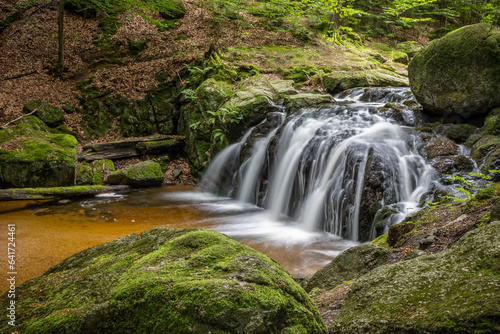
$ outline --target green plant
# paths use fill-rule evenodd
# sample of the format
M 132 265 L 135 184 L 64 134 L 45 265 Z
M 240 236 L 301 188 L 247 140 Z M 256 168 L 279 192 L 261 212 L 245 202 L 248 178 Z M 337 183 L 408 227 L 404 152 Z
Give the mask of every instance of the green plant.
M 196 91 L 192 89 L 185 89 L 180 92 L 183 94 L 184 94 L 186 100 L 189 101 L 193 101 L 196 97 Z
M 476 186 L 476 185 L 473 181 L 467 180 L 464 177 L 456 175 L 452 175 L 446 174 L 446 181 L 452 183 L 459 183 L 461 186 L 455 189 L 459 192 L 465 195 L 465 198 L 461 198 L 456 196 L 443 196 L 444 199 L 455 201 L 462 201 L 474 197 L 477 193 L 481 194 L 480 190 L 481 191 L 485 189 Z M 480 179 L 485 180 L 487 184 L 491 184 L 491 175 L 487 175 L 482 173 L 477 173 L 473 172 L 468 174 Z M 489 170 L 488 172 L 491 174 L 496 173 L 500 173 L 500 170 Z

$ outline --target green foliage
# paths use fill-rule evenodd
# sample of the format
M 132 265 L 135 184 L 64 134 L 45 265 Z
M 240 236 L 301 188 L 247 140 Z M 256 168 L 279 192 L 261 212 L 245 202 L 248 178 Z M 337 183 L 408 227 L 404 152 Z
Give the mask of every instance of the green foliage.
M 470 180 L 466 180 L 464 177 L 457 175 L 453 175 L 445 174 L 446 181 L 450 183 L 457 183 L 461 186 L 455 189 L 464 195 L 465 199 L 455 196 L 444 196 L 443 198 L 454 201 L 462 201 L 474 197 L 480 200 L 485 199 L 491 197 L 489 194 L 493 188 L 482 188 L 478 187 L 476 183 Z M 475 178 L 485 180 L 487 184 L 491 184 L 492 175 L 480 173 L 474 173 L 468 173 Z M 491 174 L 496 173 L 500 173 L 500 170 L 489 170 L 488 172 Z M 434 205 L 437 203 L 428 202 L 429 205 Z

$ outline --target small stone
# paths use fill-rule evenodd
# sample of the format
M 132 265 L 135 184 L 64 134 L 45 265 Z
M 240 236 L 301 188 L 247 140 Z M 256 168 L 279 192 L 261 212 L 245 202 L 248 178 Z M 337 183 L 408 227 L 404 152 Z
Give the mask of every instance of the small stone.
M 427 236 L 421 240 L 420 241 L 420 247 L 421 249 L 425 249 L 431 245 L 435 242 L 435 237 L 433 235 L 429 235 Z
M 175 169 L 173 172 L 173 176 L 176 178 L 178 178 L 182 173 L 183 172 L 179 169 Z

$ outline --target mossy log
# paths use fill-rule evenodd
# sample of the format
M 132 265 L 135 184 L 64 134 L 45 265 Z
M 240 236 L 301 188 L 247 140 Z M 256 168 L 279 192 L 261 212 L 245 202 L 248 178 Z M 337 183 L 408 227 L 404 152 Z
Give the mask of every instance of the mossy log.
M 130 187 L 126 185 L 117 185 L 113 186 L 78 186 L 62 187 L 40 188 L 22 188 L 0 189 L 0 201 L 25 200 L 36 200 L 59 199 L 63 199 L 77 197 L 90 197 L 101 193 L 122 191 L 126 190 Z
M 103 160 L 107 159 L 112 160 L 135 157 L 147 154 L 155 154 L 169 152 L 173 150 L 182 150 L 184 143 L 184 137 L 177 137 L 158 135 L 129 139 L 113 142 L 96 144 L 84 147 L 84 152 L 78 157 L 79 161 L 87 160 L 88 161 Z

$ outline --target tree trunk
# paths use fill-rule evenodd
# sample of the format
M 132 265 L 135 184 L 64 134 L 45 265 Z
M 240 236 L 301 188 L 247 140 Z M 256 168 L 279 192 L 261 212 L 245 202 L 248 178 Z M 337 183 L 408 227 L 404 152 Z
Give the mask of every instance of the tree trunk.
M 329 22 L 330 20 L 330 25 L 329 30 L 339 29 L 340 27 L 340 15 L 342 8 L 342 4 L 341 0 L 330 0 L 329 3 L 332 9 L 328 16 Z
M 58 24 L 58 40 L 59 44 L 58 57 L 58 62 L 57 71 L 61 73 L 64 69 L 64 0 L 60 0 L 59 3 Z

